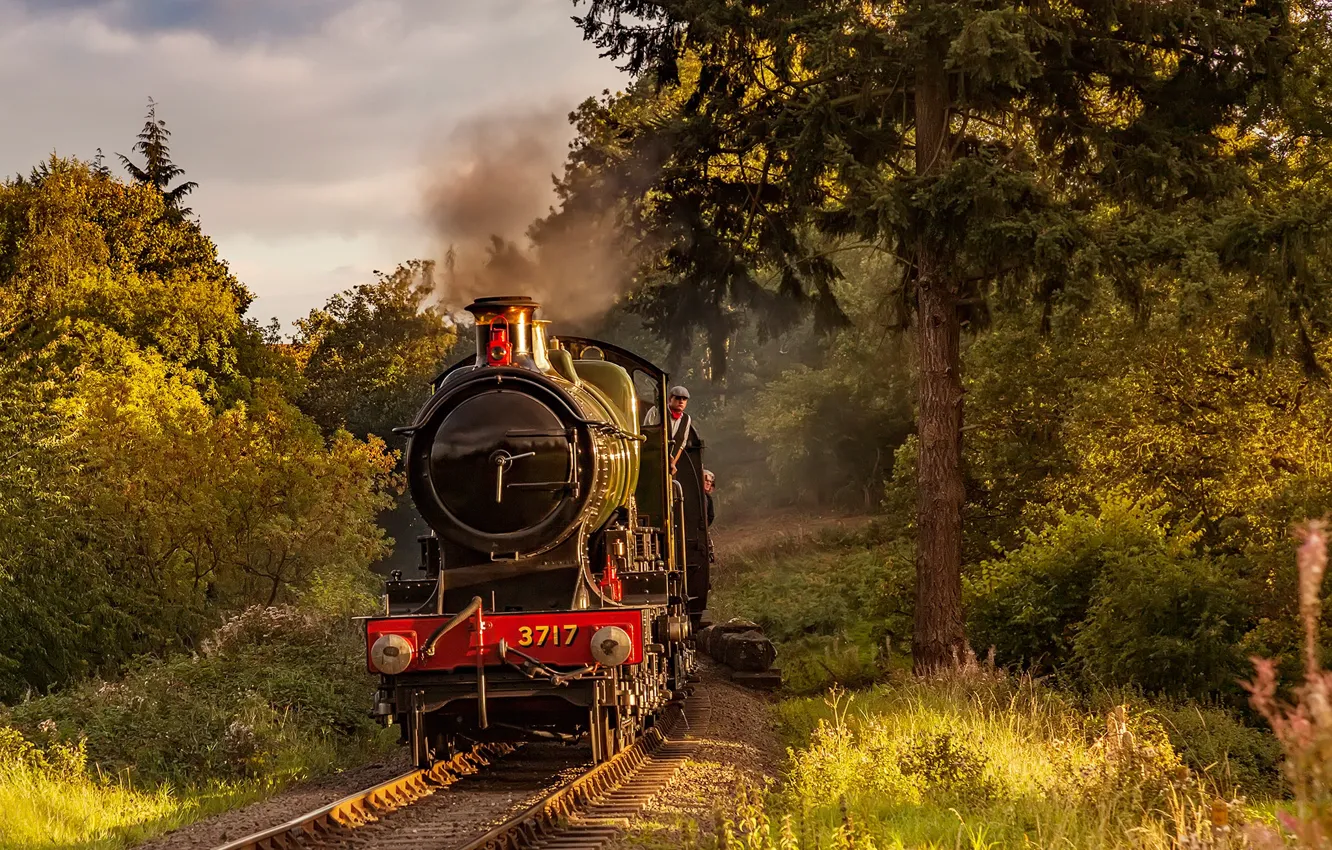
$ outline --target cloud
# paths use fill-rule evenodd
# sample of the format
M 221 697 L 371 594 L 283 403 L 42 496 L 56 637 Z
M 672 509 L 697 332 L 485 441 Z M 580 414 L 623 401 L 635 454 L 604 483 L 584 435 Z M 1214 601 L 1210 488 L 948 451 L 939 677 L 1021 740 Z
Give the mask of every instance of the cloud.
M 201 187 L 188 199 L 208 232 L 259 296 L 253 312 L 289 320 L 323 301 L 308 285 L 324 271 L 343 266 L 383 269 L 430 249 L 424 181 L 449 146 L 450 133 L 476 115 L 500 109 L 564 114 L 585 97 L 624 84 L 623 76 L 585 41 L 569 18 L 577 10 L 566 0 L 16 0 L 0 0 L 0 78 L 11 82 L 0 93 L 6 132 L 0 136 L 0 172 L 24 172 L 50 152 L 88 157 L 100 146 L 115 167 L 114 153 L 129 153 L 151 95 L 172 132 L 172 156 Z M 302 264 L 313 271 L 311 281 L 293 289 L 291 271 Z M 346 283 L 330 279 L 329 294 Z
M 525 9 L 533 5 L 523 0 L 493 0 L 477 2 L 440 2 L 436 0 L 402 0 L 372 4 L 356 3 L 350 0 L 176 0 L 20 0 L 14 4 L 28 16 L 58 18 L 74 13 L 91 13 L 118 29 L 142 33 L 180 31 L 200 32 L 220 42 L 267 40 L 277 41 L 318 32 L 352 7 L 378 6 L 381 13 L 420 19 L 443 14 L 456 23 L 464 25 Z

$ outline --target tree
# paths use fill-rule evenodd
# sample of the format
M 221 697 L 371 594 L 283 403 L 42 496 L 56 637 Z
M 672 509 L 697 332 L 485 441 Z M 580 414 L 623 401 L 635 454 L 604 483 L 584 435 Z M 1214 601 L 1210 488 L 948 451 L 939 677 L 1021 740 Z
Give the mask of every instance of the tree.
M 84 472 L 70 489 L 89 510 L 89 521 L 106 548 L 121 555 L 113 563 L 125 582 L 155 588 L 169 608 L 190 610 L 211 601 L 226 610 L 290 600 L 319 574 L 356 576 L 383 551 L 383 531 L 373 522 L 377 513 L 392 504 L 388 494 L 395 457 L 377 437 L 361 442 L 342 430 L 326 441 L 315 424 L 274 391 L 261 395 L 252 406 L 238 405 L 217 414 L 166 363 L 130 350 L 122 353 L 107 368 L 82 379 L 77 395 L 59 405 L 70 421 L 70 445 Z
M 68 323 L 83 318 L 110 325 L 143 344 L 156 346 L 170 357 L 206 373 L 210 379 L 224 381 L 236 378 L 236 346 L 243 312 L 253 296 L 235 277 L 197 223 L 169 214 L 163 194 L 152 186 L 125 183 L 79 160 L 51 157 L 26 178 L 0 184 L 0 345 L 12 357 L 20 350 L 37 351 L 64 332 Z
M 911 400 L 914 366 L 906 340 L 884 328 L 880 284 L 889 261 L 876 251 L 845 253 L 838 263 L 844 277 L 835 290 L 840 305 L 852 324 L 832 335 L 811 333 L 810 322 L 801 323 L 803 351 L 797 349 L 793 333 L 782 334 L 764 365 L 777 374 L 766 374 L 750 398 L 736 398 L 745 411 L 743 429 L 767 450 L 769 464 L 776 476 L 779 492 L 871 511 L 883 504 L 885 483 L 892 473 L 895 451 L 910 437 L 915 425 Z M 746 367 L 740 342 L 749 334 L 739 333 L 727 357 L 740 361 L 728 370 L 728 395 L 743 393 Z
M 413 261 L 399 266 L 392 274 L 376 273 L 379 280 L 333 296 L 326 305 L 299 321 L 295 346 L 304 362 L 305 390 L 299 403 L 329 434 L 342 427 L 361 437 L 374 433 L 388 439 L 393 427 L 409 424 L 429 393 L 433 381 L 458 335 L 434 299 L 435 283 L 433 262 Z
M 255 322 L 241 320 L 245 292 L 196 223 L 168 214 L 163 195 L 155 186 L 127 183 L 85 163 L 52 156 L 25 178 L 0 183 L 0 441 L 0 608 L 0 701 L 55 687 L 93 671 L 111 675 L 129 656 L 188 648 L 219 614 L 251 604 L 291 599 L 320 586 L 352 586 L 369 578 L 368 565 L 385 551 L 384 534 L 374 518 L 392 502 L 397 456 L 376 438 L 360 441 L 336 429 L 329 438 L 291 402 L 300 385 L 293 357 L 279 353 Z
M 1293 610 L 1295 571 L 1289 560 L 1289 529 L 1310 516 L 1324 516 L 1332 506 L 1332 455 L 1324 435 L 1332 410 L 1332 386 L 1308 375 L 1297 357 L 1267 359 L 1249 352 L 1234 332 L 1250 321 L 1243 291 L 1237 289 L 1184 328 L 1165 311 L 1141 321 L 1121 306 L 1100 298 L 1087 312 L 1058 311 L 1051 334 L 1040 335 L 1018 316 L 999 316 L 994 329 L 964 353 L 968 376 L 968 550 L 975 562 L 1018 547 L 1027 535 L 1057 522 L 1060 514 L 1090 510 L 1106 492 L 1162 503 L 1171 522 L 1193 524 L 1207 553 L 1221 563 L 1257 616 L 1240 653 L 1299 660 L 1299 618 Z M 1063 567 L 1030 577 L 1049 594 Z M 994 591 L 1012 611 L 1032 612 L 1003 589 Z M 1332 358 L 1332 340 L 1322 339 L 1315 350 L 1319 363 Z M 1001 660 L 1024 642 L 1011 634 L 999 646 Z M 990 643 L 1004 625 L 976 636 Z
M 841 0 L 588 0 L 583 33 L 630 72 L 688 92 L 674 119 L 630 130 L 669 151 L 643 210 L 665 236 L 663 263 L 695 296 L 688 321 L 706 325 L 734 301 L 755 303 L 769 288 L 835 315 L 830 283 L 838 274 L 827 253 L 853 237 L 901 259 L 897 298 L 915 331 L 918 352 L 917 595 L 913 656 L 918 672 L 951 664 L 965 648 L 960 592 L 963 506 L 961 340 L 964 329 L 982 327 L 990 301 L 1076 299 L 1106 280 L 1136 309 L 1149 303 L 1145 273 L 1186 275 L 1221 201 L 1256 191 L 1255 172 L 1282 129 L 1284 71 L 1306 31 L 1286 0 L 1210 0 L 1174 3 L 915 0 L 894 4 Z M 1286 315 L 1309 316 L 1312 302 L 1295 300 Z M 762 287 L 758 269 L 772 274 L 776 284 Z M 1237 244 L 1230 260 L 1254 254 Z
M 171 161 L 168 141 L 171 134 L 164 120 L 157 118 L 155 101 L 149 97 L 147 118 L 133 150 L 141 154 L 146 162 L 140 167 L 123 154 L 117 154 L 132 178 L 140 184 L 151 186 L 161 192 L 169 210 L 182 217 L 191 215 L 192 209 L 180 207 L 184 197 L 197 187 L 197 183 L 191 181 L 182 183 L 171 189 L 167 189 L 172 181 L 184 174 L 184 170 Z

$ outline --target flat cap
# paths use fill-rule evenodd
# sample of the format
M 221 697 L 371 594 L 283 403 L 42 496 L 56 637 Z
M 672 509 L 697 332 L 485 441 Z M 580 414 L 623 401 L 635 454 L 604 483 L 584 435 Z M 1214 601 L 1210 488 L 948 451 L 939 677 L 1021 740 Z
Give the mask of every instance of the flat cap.
M 690 398 L 689 391 L 683 386 L 675 386 L 670 390 L 669 394 L 670 398 L 679 397 L 686 399 Z

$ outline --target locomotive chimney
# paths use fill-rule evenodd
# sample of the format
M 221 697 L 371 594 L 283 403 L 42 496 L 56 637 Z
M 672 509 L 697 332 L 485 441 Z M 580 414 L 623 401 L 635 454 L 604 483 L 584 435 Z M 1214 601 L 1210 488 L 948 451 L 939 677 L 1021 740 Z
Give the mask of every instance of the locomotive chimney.
M 538 323 L 534 316 L 540 304 L 525 296 L 497 296 L 477 299 L 466 308 L 475 317 L 477 349 L 476 366 L 517 366 L 541 371 L 540 364 L 546 361 L 543 334 L 536 329 Z

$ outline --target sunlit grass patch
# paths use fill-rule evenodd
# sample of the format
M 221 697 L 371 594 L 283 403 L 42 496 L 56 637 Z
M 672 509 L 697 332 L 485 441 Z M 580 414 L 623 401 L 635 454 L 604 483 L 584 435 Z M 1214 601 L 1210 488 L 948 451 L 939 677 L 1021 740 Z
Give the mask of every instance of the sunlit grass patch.
M 0 780 L 0 848 L 69 847 L 124 847 L 125 837 L 144 825 L 176 817 L 180 812 L 180 802 L 165 791 L 147 794 L 113 785 L 106 786 L 87 781 L 56 779 L 23 769 L 10 770 Z
M 125 847 L 208 816 L 264 799 L 299 780 L 333 768 L 327 760 L 303 762 L 295 751 L 283 755 L 278 769 L 264 777 L 240 781 L 212 780 L 198 787 L 178 789 L 165 782 L 151 789 L 134 789 L 126 773 L 111 778 L 88 764 L 84 746 L 58 743 L 39 749 L 11 728 L 0 726 L 0 850 L 49 847 L 65 850 L 108 850 Z
M 13 729 L 0 727 L 0 844 L 1 848 L 66 847 L 124 847 L 125 836 L 136 832 L 144 825 L 179 817 L 183 805 L 165 788 L 146 793 L 134 790 L 119 783 L 101 781 L 88 773 L 84 748 L 62 745 L 43 750 L 36 748 Z
M 1239 800 L 1222 794 L 1218 782 L 1187 767 L 1172 746 L 1163 721 L 1148 710 L 1120 704 L 1102 713 L 1088 713 L 1068 697 L 1038 684 L 983 668 L 926 681 L 896 676 L 892 682 L 853 694 L 836 691 L 826 697 L 790 699 L 778 711 L 788 745 L 788 765 L 782 788 L 765 799 L 753 796 L 739 821 L 723 834 L 723 845 L 754 850 L 775 847 L 976 848 L 1009 847 L 1092 850 L 1112 848 L 1240 847 L 1231 829 L 1254 813 Z

